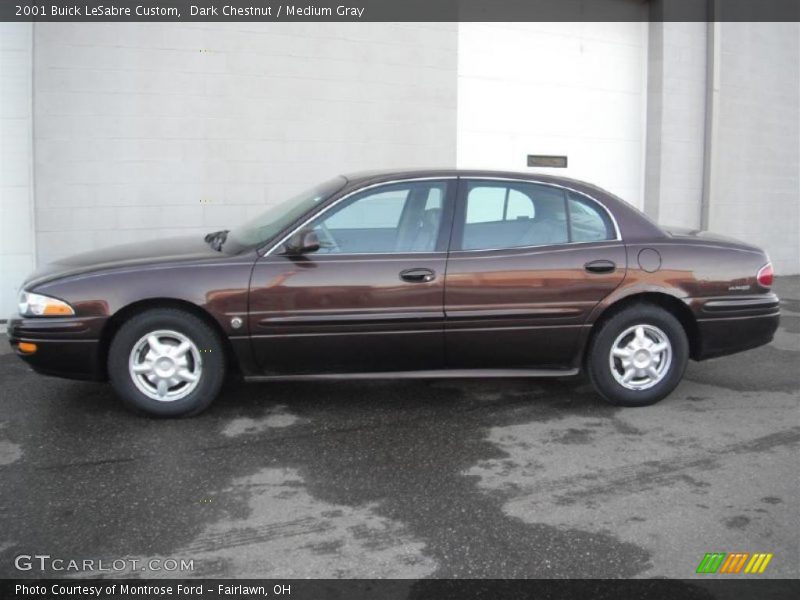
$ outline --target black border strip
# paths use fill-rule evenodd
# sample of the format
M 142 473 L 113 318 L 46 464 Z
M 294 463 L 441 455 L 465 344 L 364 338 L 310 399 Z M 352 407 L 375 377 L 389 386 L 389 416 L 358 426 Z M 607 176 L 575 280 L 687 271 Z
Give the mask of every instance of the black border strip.
M 61 600 L 82 600 L 90 598 L 101 598 L 111 600 L 141 600 L 145 598 L 200 600 L 218 600 L 222 598 L 284 598 L 292 600 L 384 600 L 388 598 L 406 598 L 410 600 L 529 600 L 555 600 L 579 598 L 585 600 L 699 600 L 753 598 L 774 600 L 800 597 L 800 582 L 796 580 L 775 579 L 741 576 L 736 578 L 722 579 L 713 577 L 688 580 L 656 579 L 623 580 L 599 579 L 567 580 L 472 580 L 467 579 L 381 580 L 289 580 L 275 579 L 253 580 L 188 580 L 184 579 L 132 580 L 108 579 L 14 580 L 7 579 L 0 581 L 0 596 L 5 600 L 40 600 L 57 598 Z M 141 589 L 149 586 L 157 590 L 150 593 L 120 593 L 124 585 Z M 192 587 L 195 594 L 178 594 L 178 585 Z M 267 590 L 267 595 L 245 591 L 260 586 Z M 22 591 L 16 586 L 27 586 Z
M 659 21 L 794 22 L 800 20 L 800 1 L 796 0 L 300 0 L 296 3 L 272 0 L 4 0 L 0 4 L 0 21 L 37 22 L 165 22 L 169 21 L 198 22 L 359 22 L 438 22 L 559 21 L 563 22 L 598 21 Z M 192 15 L 191 5 L 215 10 Z M 224 7 L 251 9 L 249 13 L 229 10 Z M 356 11 L 342 11 L 338 7 L 345 7 Z

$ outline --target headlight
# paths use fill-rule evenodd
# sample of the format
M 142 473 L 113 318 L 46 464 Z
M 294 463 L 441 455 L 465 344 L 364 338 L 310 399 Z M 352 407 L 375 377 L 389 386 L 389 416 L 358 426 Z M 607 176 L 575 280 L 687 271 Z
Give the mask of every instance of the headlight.
M 25 317 L 46 316 L 67 316 L 75 314 L 74 309 L 67 303 L 58 299 L 39 294 L 23 291 L 19 295 L 19 309 L 20 315 Z

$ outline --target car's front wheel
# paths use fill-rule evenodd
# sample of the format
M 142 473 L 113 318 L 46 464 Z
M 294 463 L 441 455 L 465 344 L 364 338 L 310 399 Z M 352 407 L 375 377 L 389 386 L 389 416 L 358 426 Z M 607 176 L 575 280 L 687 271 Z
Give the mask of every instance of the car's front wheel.
M 678 319 L 662 308 L 648 304 L 640 304 L 626 308 L 602 324 L 592 339 L 587 356 L 587 369 L 589 377 L 596 390 L 610 403 L 623 406 L 644 406 L 658 402 L 673 391 L 682 378 L 689 357 L 689 345 L 686 332 Z
M 111 342 L 108 358 L 108 374 L 114 389 L 129 408 L 156 416 L 169 417 L 196 415 L 209 406 L 218 393 L 225 376 L 225 360 L 222 345 L 216 332 L 200 318 L 188 312 L 170 308 L 149 310 L 135 315 L 122 325 Z

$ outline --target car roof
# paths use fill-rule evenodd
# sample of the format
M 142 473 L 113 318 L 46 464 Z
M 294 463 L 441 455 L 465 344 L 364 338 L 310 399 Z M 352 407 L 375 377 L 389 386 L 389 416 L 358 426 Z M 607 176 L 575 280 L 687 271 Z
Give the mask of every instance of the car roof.
M 587 182 L 572 178 L 536 172 L 520 172 L 501 170 L 478 169 L 430 168 L 408 168 L 404 169 L 368 170 L 343 174 L 350 184 L 358 185 L 394 179 L 404 179 L 435 177 L 472 177 L 506 179 L 536 180 L 571 187 L 587 187 L 607 193 L 610 193 Z

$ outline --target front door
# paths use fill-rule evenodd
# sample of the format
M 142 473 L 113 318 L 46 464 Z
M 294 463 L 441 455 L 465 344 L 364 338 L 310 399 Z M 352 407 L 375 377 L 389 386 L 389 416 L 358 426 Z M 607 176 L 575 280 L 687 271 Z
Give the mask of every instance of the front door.
M 445 305 L 447 366 L 451 368 L 563 368 L 573 366 L 580 333 L 592 308 L 621 283 L 626 269 L 626 252 L 608 213 L 592 199 L 559 187 L 533 183 L 474 179 L 460 182 L 446 283 Z
M 448 180 L 418 180 L 374 186 L 341 199 L 306 226 L 315 231 L 322 245 L 317 252 L 296 256 L 276 252 L 265 256 L 255 265 L 251 282 L 249 322 L 254 353 L 261 369 L 266 375 L 400 371 L 439 368 L 444 363 L 443 310 L 447 241 L 449 237 L 456 179 Z

